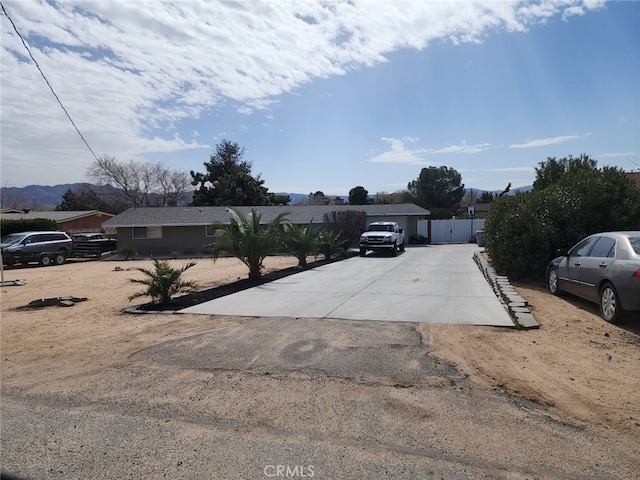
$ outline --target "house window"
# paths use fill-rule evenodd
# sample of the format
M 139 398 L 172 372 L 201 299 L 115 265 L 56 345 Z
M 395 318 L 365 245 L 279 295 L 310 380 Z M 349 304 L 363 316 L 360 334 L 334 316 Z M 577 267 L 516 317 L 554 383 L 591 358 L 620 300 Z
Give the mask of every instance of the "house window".
M 162 239 L 162 227 L 133 227 L 133 239 Z
M 207 226 L 206 227 L 206 237 L 208 237 L 212 238 L 218 236 L 220 235 L 217 233 L 219 230 L 220 229 L 216 229 L 214 225 L 209 225 Z

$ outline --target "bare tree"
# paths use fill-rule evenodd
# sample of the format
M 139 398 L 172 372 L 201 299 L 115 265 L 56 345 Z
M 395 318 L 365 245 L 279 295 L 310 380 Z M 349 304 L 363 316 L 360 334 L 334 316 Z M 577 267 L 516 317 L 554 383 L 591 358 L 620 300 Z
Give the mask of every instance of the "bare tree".
M 347 247 L 351 245 L 355 245 L 358 241 L 362 232 L 366 226 L 367 212 L 355 210 L 345 210 L 341 211 L 332 211 L 324 214 L 323 219 L 323 224 L 324 230 L 333 234 L 337 234 L 341 240 L 345 242 Z
M 101 156 L 88 168 L 88 176 L 100 185 L 109 184 L 119 189 L 119 194 L 123 196 L 127 203 L 134 208 L 138 207 L 153 206 L 160 207 L 177 205 L 179 197 L 190 187 L 190 181 L 187 172 L 168 168 L 160 164 L 131 160 L 124 162 L 118 161 L 113 157 Z

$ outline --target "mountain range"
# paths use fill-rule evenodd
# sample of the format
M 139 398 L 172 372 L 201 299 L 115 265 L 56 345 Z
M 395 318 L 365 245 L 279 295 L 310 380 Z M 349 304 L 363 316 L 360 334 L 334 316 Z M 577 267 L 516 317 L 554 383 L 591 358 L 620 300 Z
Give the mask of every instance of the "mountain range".
M 23 187 L 0 187 L 0 196 L 2 200 L 2 208 L 12 208 L 19 204 L 19 208 L 44 209 L 50 209 L 61 203 L 64 195 L 69 189 L 74 190 L 82 188 L 87 183 L 73 183 L 71 184 L 63 184 L 51 186 L 41 185 L 30 185 Z M 298 204 L 308 199 L 309 194 L 277 192 L 278 194 L 291 196 L 291 204 Z M 510 190 L 509 195 L 519 191 L 525 192 L 531 190 L 531 186 L 521 187 Z M 472 191 L 479 197 L 484 190 L 472 188 L 467 188 L 464 193 L 466 194 Z M 492 193 L 498 195 L 502 191 L 492 191 Z M 348 196 L 341 196 L 345 201 L 348 200 Z M 104 189 L 106 187 L 96 187 Z

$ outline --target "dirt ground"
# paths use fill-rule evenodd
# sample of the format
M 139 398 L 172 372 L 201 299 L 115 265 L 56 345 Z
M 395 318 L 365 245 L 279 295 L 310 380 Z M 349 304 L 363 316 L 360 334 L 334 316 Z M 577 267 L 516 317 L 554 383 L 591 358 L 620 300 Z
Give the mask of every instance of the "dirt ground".
M 557 298 L 550 295 L 541 287 L 515 284 L 517 292 L 527 300 L 540 328 L 526 331 L 493 327 L 423 324 L 419 326 L 423 339 L 437 357 L 453 363 L 477 385 L 484 388 L 501 390 L 558 408 L 579 421 L 604 427 L 613 440 L 619 433 L 640 440 L 640 371 L 640 323 L 637 318 L 627 325 L 617 326 L 607 324 L 598 316 L 597 307 L 575 298 Z M 1 287 L 1 378 L 3 387 L 29 387 L 44 383 L 50 385 L 126 362 L 129 355 L 148 346 L 241 322 L 244 318 L 213 316 L 152 314 L 136 315 L 123 314 L 123 308 L 145 302 L 141 298 L 129 303 L 128 296 L 141 288 L 128 279 L 143 277 L 133 267 L 150 267 L 151 262 L 139 260 L 130 262 L 98 261 L 78 261 L 52 267 L 30 267 L 4 270 L 6 280 L 25 279 L 27 285 Z M 197 281 L 202 288 L 230 282 L 246 276 L 247 268 L 236 259 L 202 259 L 184 274 L 185 279 Z M 38 310 L 15 310 L 33 300 L 60 296 L 88 297 L 87 301 L 68 307 L 49 307 Z M 273 257 L 266 260 L 267 271 L 293 266 L 296 262 L 292 257 Z M 185 264 L 187 260 L 170 260 L 176 267 Z

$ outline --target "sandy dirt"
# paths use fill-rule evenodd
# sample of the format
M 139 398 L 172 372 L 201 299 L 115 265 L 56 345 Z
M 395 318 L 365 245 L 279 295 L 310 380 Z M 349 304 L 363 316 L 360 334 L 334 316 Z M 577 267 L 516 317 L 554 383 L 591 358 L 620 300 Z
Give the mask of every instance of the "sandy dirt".
M 541 329 L 522 331 L 505 328 L 428 324 L 418 326 L 424 341 L 439 358 L 452 363 L 478 387 L 505 391 L 546 405 L 554 406 L 578 421 L 599 426 L 614 439 L 619 435 L 640 441 L 640 371 L 640 323 L 634 318 L 630 324 L 619 326 L 607 324 L 598 316 L 597 307 L 572 297 L 554 298 L 541 287 L 515 284 L 516 289 L 528 302 Z M 129 262 L 97 261 L 70 262 L 62 266 L 20 268 L 5 270 L 5 280 L 25 279 L 26 286 L 1 287 L 1 370 L 3 387 L 28 388 L 43 384 L 51 385 L 126 363 L 130 355 L 152 345 L 243 322 L 245 318 L 214 316 L 154 314 L 136 315 L 123 314 L 123 307 L 144 303 L 144 298 L 128 302 L 128 296 L 141 288 L 128 280 L 144 276 L 133 267 L 151 267 L 150 261 L 137 260 Z M 246 276 L 247 268 L 236 259 L 202 260 L 184 274 L 185 279 L 197 281 L 203 288 L 230 282 Z M 15 310 L 35 299 L 63 296 L 88 297 L 87 301 L 68 307 L 49 307 L 37 310 Z M 297 261 L 290 257 L 273 257 L 266 260 L 266 271 L 294 266 Z M 184 265 L 187 260 L 170 260 L 176 266 Z
M 149 302 L 149 296 L 129 301 L 129 296 L 144 287 L 128 280 L 145 276 L 134 268 L 152 268 L 152 262 L 139 260 L 126 262 L 82 260 L 45 268 L 34 265 L 28 267 L 5 270 L 5 280 L 26 279 L 26 285 L 3 287 L 1 291 L 1 323 L 2 385 L 24 386 L 94 371 L 125 361 L 129 355 L 148 346 L 239 322 L 242 318 L 193 315 L 172 315 L 162 314 L 136 315 L 124 314 L 123 309 Z M 208 259 L 196 260 L 196 265 L 183 274 L 183 279 L 195 281 L 202 289 L 232 282 L 247 276 L 247 267 L 237 259 L 223 258 L 215 261 Z M 30 310 L 16 310 L 34 300 L 67 296 L 86 297 L 88 301 L 76 303 L 73 307 L 52 307 Z M 292 257 L 268 257 L 265 262 L 264 273 L 297 265 L 297 260 Z M 169 260 L 173 266 L 180 267 L 192 260 Z

